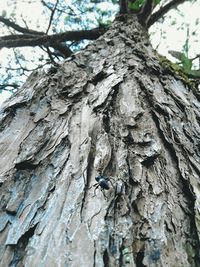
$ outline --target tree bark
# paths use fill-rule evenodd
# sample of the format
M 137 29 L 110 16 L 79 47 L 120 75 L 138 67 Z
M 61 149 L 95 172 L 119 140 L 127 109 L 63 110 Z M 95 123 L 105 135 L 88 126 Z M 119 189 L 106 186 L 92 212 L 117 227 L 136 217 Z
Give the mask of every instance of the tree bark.
M 200 168 L 200 141 L 199 137 L 200 105 L 197 93 L 175 74 L 162 67 L 148 40 L 148 35 L 133 16 L 121 16 L 107 33 L 85 49 L 67 60 L 57 68 L 50 69 L 47 73 L 34 72 L 16 95 L 6 103 L 1 112 L 0 149 L 1 153 L 0 168 L 0 202 L 1 206 L 0 225 L 0 266 L 53 267 L 61 266 L 78 267 L 113 267 L 124 266 L 143 267 L 165 266 L 174 267 L 200 266 L 199 250 L 200 218 L 199 214 L 200 200 L 199 180 Z M 110 179 L 110 190 L 95 189 L 95 178 L 98 174 Z

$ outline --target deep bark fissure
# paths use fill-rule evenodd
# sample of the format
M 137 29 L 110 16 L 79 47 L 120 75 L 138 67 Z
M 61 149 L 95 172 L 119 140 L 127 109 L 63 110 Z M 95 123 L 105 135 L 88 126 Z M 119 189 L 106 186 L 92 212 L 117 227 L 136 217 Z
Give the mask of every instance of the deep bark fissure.
M 96 243 L 94 240 L 94 248 L 93 261 L 93 267 L 96 267 Z
M 94 160 L 94 156 L 93 156 L 95 153 L 94 145 L 91 141 L 91 146 L 90 151 L 89 153 L 87 163 L 88 161 L 86 172 L 86 178 L 84 174 L 85 170 L 83 170 L 84 184 L 85 184 L 84 187 L 84 191 L 82 199 L 81 210 L 80 208 L 81 223 L 83 220 L 83 215 L 84 217 L 83 213 L 85 202 L 86 202 L 88 186 L 89 186 L 91 179 L 92 167 Z
M 18 170 L 26 170 L 27 169 L 32 170 L 36 169 L 38 164 L 37 165 L 30 163 L 32 162 L 25 161 L 21 161 L 23 162 L 20 162 L 16 164 L 15 163 L 15 168 Z
M 194 211 L 195 200 L 195 196 L 191 186 L 188 180 L 187 180 L 183 177 L 179 168 L 179 162 L 178 158 L 176 154 L 176 150 L 174 148 L 173 143 L 169 143 L 169 142 L 165 137 L 163 134 L 162 130 L 160 128 L 158 118 L 156 114 L 154 112 L 153 116 L 156 126 L 157 124 L 157 128 L 159 131 L 159 135 L 163 141 L 167 150 L 169 151 L 172 158 L 176 164 L 178 173 L 180 178 L 179 178 L 182 182 L 183 183 L 182 188 L 182 190 L 187 198 L 188 204 L 188 210 L 185 209 L 185 207 L 183 208 L 184 212 L 189 213 L 190 219 L 190 232 L 193 237 L 192 242 L 193 247 L 196 251 L 195 256 L 195 261 L 197 265 L 200 258 L 199 257 L 199 252 L 197 248 L 200 245 L 198 236 L 197 232 L 199 231 L 197 230 L 194 216 L 195 212 Z
M 109 263 L 109 259 L 107 249 L 106 249 L 103 254 L 103 257 L 104 267 L 109 267 L 110 266 Z
M 34 234 L 35 230 L 37 226 L 37 224 L 36 224 L 23 234 L 18 241 L 17 245 L 11 246 L 11 250 L 13 250 L 13 258 L 9 266 L 10 267 L 20 266 L 17 264 L 22 263 L 23 258 L 26 253 L 28 253 L 28 251 L 26 251 L 26 248 L 28 244 L 29 240 Z
M 176 137 L 176 131 L 174 131 L 174 136 L 173 133 L 173 129 L 172 127 L 171 132 L 172 136 L 167 140 L 164 134 L 163 133 L 163 129 L 160 128 L 158 115 L 154 112 L 152 112 L 153 117 L 156 125 L 159 132 L 160 137 L 163 141 L 166 147 L 169 151 L 172 151 L 170 153 L 176 162 L 177 168 L 179 175 L 179 176 L 183 183 L 182 189 L 184 193 L 188 200 L 188 210 L 190 210 L 190 231 L 192 234 L 193 238 L 193 242 L 196 243 L 193 247 L 196 251 L 195 255 L 194 260 L 196 265 L 199 260 L 199 254 L 198 250 L 196 250 L 196 248 L 199 244 L 199 240 L 197 232 L 198 232 L 196 227 L 194 215 L 195 214 L 194 210 L 195 200 L 194 193 L 190 185 L 188 180 L 187 180 L 183 177 L 179 168 L 179 159 L 176 154 L 176 149 L 173 147 L 177 145 L 180 147 L 181 146 L 182 153 L 185 155 L 186 159 L 190 160 L 189 159 L 186 152 L 183 147 L 183 143 L 182 145 L 178 135 Z M 170 95 L 174 100 L 176 104 L 179 104 L 177 106 L 182 112 L 186 114 L 184 105 L 181 103 L 180 99 L 179 99 L 172 94 L 171 94 L 169 90 L 168 89 L 166 93 Z M 154 106 L 154 102 L 152 96 L 152 94 L 149 95 L 149 94 L 142 82 L 139 80 L 140 86 L 141 84 L 144 90 L 147 94 L 148 103 L 150 106 L 153 111 Z M 167 112 L 162 113 L 164 116 L 169 115 Z M 189 257 L 188 261 L 192 264 L 191 258 Z M 163 87 L 165 91 L 165 84 Z M 171 127 L 170 123 L 168 126 Z M 185 211 L 185 208 L 182 209 Z M 169 141 L 171 138 L 171 142 Z M 180 154 L 180 150 L 178 150 L 179 152 Z M 159 110 L 163 111 L 162 109 Z M 191 137 L 190 140 L 192 140 Z
M 147 266 L 143 264 L 144 255 L 144 251 L 140 251 L 137 253 L 136 260 L 136 267 L 144 267 Z

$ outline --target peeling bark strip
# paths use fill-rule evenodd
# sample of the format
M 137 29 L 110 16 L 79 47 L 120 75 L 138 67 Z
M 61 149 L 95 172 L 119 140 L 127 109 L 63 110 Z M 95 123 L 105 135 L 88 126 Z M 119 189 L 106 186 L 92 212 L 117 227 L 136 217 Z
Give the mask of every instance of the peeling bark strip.
M 147 40 L 147 36 L 136 21 L 130 16 L 126 22 L 116 21 L 108 32 L 96 42 L 66 61 L 57 69 L 52 69 L 47 73 L 33 73 L 26 83 L 8 103 L 1 112 L 0 153 L 0 203 L 1 207 L 0 222 L 0 266 L 24 266 L 28 267 L 57 266 L 83 267 L 154 266 L 176 266 L 181 267 L 200 266 L 199 249 L 200 219 L 199 215 L 200 199 L 199 187 L 200 165 L 199 157 L 200 153 L 200 104 L 193 92 L 188 86 L 160 66 L 157 58 Z M 100 189 L 94 190 L 95 178 L 99 174 L 111 179 L 110 189 L 102 193 Z

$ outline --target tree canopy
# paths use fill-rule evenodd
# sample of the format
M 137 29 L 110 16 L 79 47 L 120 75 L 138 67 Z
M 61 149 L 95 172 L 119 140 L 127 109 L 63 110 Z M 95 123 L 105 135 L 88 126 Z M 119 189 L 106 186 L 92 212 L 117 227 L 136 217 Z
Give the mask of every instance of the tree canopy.
M 75 52 L 83 47 L 103 34 L 109 29 L 110 25 L 116 16 L 123 16 L 129 13 L 134 13 L 138 18 L 141 23 L 147 30 L 158 21 L 163 22 L 164 18 L 169 11 L 177 8 L 185 2 L 189 2 L 193 3 L 196 1 L 186 0 L 137 0 L 133 1 L 123 0 L 119 1 L 113 0 L 106 1 L 96 0 L 91 1 L 87 0 L 83 1 L 78 0 L 64 1 L 65 0 L 38 1 L 39 6 L 34 10 L 41 13 L 33 26 L 31 17 L 23 17 L 23 9 L 19 15 L 17 12 L 19 8 L 23 8 L 23 4 L 29 5 L 30 11 L 34 3 L 32 0 L 28 1 L 14 1 L 7 0 L 8 9 L 3 10 L 0 19 L 0 24 L 3 25 L 0 40 L 0 49 L 9 48 L 6 64 L 2 64 L 1 68 L 0 91 L 4 90 L 15 91 L 30 73 L 35 69 L 51 65 L 56 65 L 62 60 L 70 56 Z M 188 54 L 189 48 L 188 42 L 190 37 L 189 26 L 182 25 L 182 27 L 188 27 L 187 32 L 187 37 L 185 43 L 183 41 L 183 50 L 179 56 L 175 55 L 175 57 L 187 70 L 192 68 L 194 59 L 198 58 L 197 54 L 191 59 Z M 172 23 L 176 23 L 173 17 Z M 193 36 L 197 33 L 193 31 Z M 163 33 L 161 37 L 165 38 Z M 172 53 L 173 58 L 175 53 Z

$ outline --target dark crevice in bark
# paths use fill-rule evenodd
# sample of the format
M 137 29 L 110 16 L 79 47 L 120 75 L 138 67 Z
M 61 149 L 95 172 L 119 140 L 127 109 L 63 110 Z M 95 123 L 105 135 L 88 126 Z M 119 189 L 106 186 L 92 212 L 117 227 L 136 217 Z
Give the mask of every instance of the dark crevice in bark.
M 119 251 L 120 255 L 119 253 L 119 267 L 123 267 L 123 246 L 120 246 Z
M 200 266 L 200 253 L 199 249 L 200 245 L 200 242 L 196 243 L 198 244 L 194 244 L 194 247 L 196 251 L 194 258 L 195 263 L 197 267 Z M 194 243 L 192 239 L 191 241 L 192 245 Z M 195 227 L 196 229 L 196 226 Z M 191 230 L 192 232 L 192 229 Z M 190 258 L 189 259 L 190 261 Z
M 0 132 L 4 130 L 6 127 L 10 127 L 9 126 L 13 120 L 16 115 L 16 112 L 20 110 L 17 110 L 17 107 L 15 108 L 9 106 L 9 107 L 5 109 L 1 112 L 0 111 L 0 116 L 2 116 L 1 120 L 0 131 Z
M 179 163 L 178 158 L 176 154 L 176 152 L 172 144 L 167 141 L 160 127 L 158 119 L 155 113 L 152 112 L 152 118 L 153 118 L 158 130 L 159 135 L 164 145 L 169 152 L 172 158 L 176 164 L 178 173 L 182 183 L 182 187 L 181 188 L 184 194 L 187 198 L 187 203 L 188 209 L 183 208 L 183 209 L 185 213 L 189 212 L 190 224 L 190 233 L 193 238 L 192 246 L 195 253 L 196 266 L 199 266 L 200 262 L 200 256 L 199 249 L 197 249 L 200 245 L 199 236 L 198 238 L 198 233 L 195 221 L 195 213 L 194 209 L 195 203 L 195 195 L 193 192 L 192 185 L 191 187 L 190 182 L 183 177 L 179 168 Z
M 136 260 L 135 264 L 136 262 L 136 267 L 143 267 L 147 266 L 143 264 L 144 255 L 144 251 L 139 251 L 136 256 Z
M 174 226 L 172 222 L 173 229 L 174 230 L 172 232 L 172 229 L 169 227 L 167 222 L 166 221 L 165 219 L 164 225 L 166 230 L 167 231 L 171 234 L 173 234 L 173 232 L 176 233 L 176 228 L 175 230 Z
M 115 173 L 115 152 L 113 148 L 113 144 L 112 137 L 113 136 L 109 135 L 108 136 L 109 143 L 110 143 L 112 148 L 111 153 L 111 159 L 108 163 L 104 171 L 103 175 L 107 177 L 111 177 L 111 179 L 109 179 L 109 183 L 113 189 L 114 191 L 115 187 L 115 184 L 114 185 L 113 182 L 114 179 L 114 184 L 116 181 L 116 177 L 112 177 L 113 173 Z
M 200 118 L 196 113 L 195 115 L 196 119 L 199 127 L 200 127 Z M 199 101 L 200 101 L 200 100 L 199 99 Z
M 120 86 L 121 81 L 120 83 L 113 87 L 113 91 L 111 92 L 112 96 L 110 101 L 109 102 L 103 110 L 103 127 L 106 133 L 108 134 L 109 142 L 112 148 L 111 155 L 111 159 L 105 169 L 105 173 L 109 176 L 110 176 L 114 173 L 115 173 L 116 166 L 115 165 L 116 160 L 115 157 L 115 153 L 114 148 L 116 144 L 113 138 L 118 138 L 118 132 L 113 128 L 115 127 L 113 124 L 113 117 L 115 117 L 117 115 L 112 111 L 116 109 L 116 106 L 117 96 L 119 92 Z
M 114 227 L 116 223 L 116 199 L 114 196 L 113 200 L 112 198 L 108 206 L 107 211 L 104 217 L 106 223 L 108 223 L 110 219 L 114 222 L 113 223 Z M 114 244 L 114 239 L 113 242 Z
M 47 70 L 47 74 L 52 75 L 56 74 L 58 72 L 59 68 L 59 66 L 55 65 L 54 65 L 50 66 L 51 67 Z
M 128 167 L 128 171 L 129 183 L 132 187 L 137 184 L 139 183 L 134 181 L 132 172 L 130 167 L 129 158 L 129 153 L 126 159 L 126 162 Z M 131 192 L 130 196 L 131 196 L 133 188 L 131 188 Z M 130 151 L 127 152 L 130 153 Z
M 8 128 L 11 122 L 12 122 L 13 116 L 9 115 L 11 114 L 6 114 L 4 118 L 2 120 L 1 118 L 0 132 L 4 132 L 3 131 L 7 126 Z
M 63 138 L 63 139 L 60 144 L 61 145 L 58 145 L 54 151 L 53 156 L 55 157 L 59 157 L 60 152 L 62 154 L 65 150 L 66 147 L 65 140 L 67 140 L 68 151 L 70 151 L 71 146 L 69 141 L 67 137 L 65 138 Z M 66 158 L 62 165 L 61 164 L 60 169 L 58 173 L 55 177 L 55 180 L 59 177 L 67 163 L 70 157 L 70 153 L 68 153 Z M 61 150 L 58 149 L 62 148 L 61 149 Z
M 20 102 L 19 102 L 12 104 L 14 105 L 10 105 L 4 109 L 4 112 L 8 112 L 10 114 L 15 114 L 16 110 L 20 108 L 28 106 L 27 105 L 27 101 L 22 102 L 24 101 Z
M 96 267 L 96 242 L 94 239 L 94 248 L 93 261 L 93 267 Z
M 199 84 L 199 82 L 197 86 L 196 85 L 197 89 L 195 88 L 193 91 L 194 94 L 197 100 L 200 102 L 200 93 L 198 88 Z
M 181 140 L 177 139 L 176 132 L 173 133 L 173 128 L 172 130 L 170 123 L 169 126 L 169 131 L 172 135 L 168 138 L 172 140 L 171 144 L 168 140 L 167 140 L 164 134 L 162 129 L 160 127 L 159 119 L 157 115 L 153 110 L 153 106 L 155 110 L 156 109 L 161 110 L 161 114 L 163 114 L 165 118 L 170 116 L 169 115 L 169 114 L 163 111 L 160 106 L 154 104 L 153 96 L 148 92 L 143 83 L 140 79 L 137 79 L 141 87 L 146 94 L 146 100 L 150 107 L 152 111 L 152 119 L 153 119 L 158 130 L 159 135 L 164 144 L 166 148 L 170 153 L 170 154 L 176 163 L 177 167 L 177 171 L 178 171 L 184 183 L 187 182 L 187 186 L 183 188 L 185 189 L 189 189 L 185 191 L 186 194 L 189 198 L 194 200 L 194 195 L 190 186 L 189 181 L 186 181 L 184 177 L 182 175 L 179 169 L 179 165 L 178 158 L 176 154 L 176 150 L 173 145 L 173 141 L 176 144 L 183 146 L 179 141 Z M 166 85 L 164 82 L 163 87 L 164 91 L 165 89 L 166 94 L 169 94 L 174 100 L 174 102 L 180 110 L 184 113 L 185 113 L 185 106 L 164 86 Z M 185 157 L 188 158 L 186 153 Z M 165 122 L 166 124 L 167 126 L 167 122 Z M 184 153 L 184 151 L 181 152 Z
M 171 92 L 167 86 L 168 86 L 166 82 L 161 78 L 160 81 L 166 94 L 167 95 L 171 96 L 171 97 L 174 101 L 174 102 L 178 108 L 179 109 L 184 113 L 185 113 L 185 106 L 177 96 L 172 92 Z M 171 77 L 171 80 L 174 80 L 174 76 L 170 77 L 169 76 L 169 80 Z
M 22 266 L 23 266 L 22 262 L 24 257 L 27 253 L 26 248 L 30 239 L 34 234 L 35 230 L 37 226 L 37 224 L 36 224 L 23 234 L 18 241 L 16 245 L 10 246 L 13 247 L 13 258 L 9 266 L 10 267 L 15 267 L 19 266 L 20 261 Z
M 105 249 L 103 255 L 103 259 L 104 267 L 109 267 L 110 266 L 109 263 L 109 257 L 107 249 Z
M 110 102 L 109 105 L 109 110 L 111 113 L 110 117 L 112 117 L 112 112 L 116 110 L 116 103 L 118 94 L 120 89 L 120 84 L 123 82 L 119 82 L 118 84 L 113 87 L 112 97 Z
M 105 71 L 99 71 L 101 72 L 97 73 L 98 74 L 94 76 L 92 80 L 91 79 L 92 84 L 96 86 L 98 82 L 102 81 L 104 79 L 109 76 Z
M 32 170 L 36 169 L 38 165 L 36 165 L 28 161 L 25 161 L 15 164 L 15 168 L 18 170 L 26 170 L 27 169 Z
M 192 137 L 190 136 L 190 133 L 187 132 L 186 128 L 185 128 L 185 125 L 183 126 L 183 132 L 185 135 L 193 145 L 195 145 L 195 143 Z M 195 152 L 198 154 L 198 151 Z M 196 147 L 195 147 L 196 148 Z M 196 150 L 196 149 L 195 150 Z
M 196 167 L 194 163 L 188 158 L 189 161 L 191 165 L 199 176 L 200 178 L 200 171 L 198 167 Z
M 102 110 L 104 111 L 109 108 L 109 106 L 113 105 L 110 103 L 112 103 L 113 95 L 115 95 L 113 96 L 117 95 L 119 89 L 119 85 L 123 82 L 120 81 L 119 83 L 112 87 L 112 88 L 106 98 L 104 102 L 103 102 L 99 105 L 95 106 L 93 109 L 96 114 L 98 111 L 102 111 Z
M 84 215 L 83 213 L 86 199 L 87 195 L 87 182 L 86 185 L 84 188 L 84 190 L 81 204 L 80 213 L 80 220 L 82 224 Z
M 104 110 L 103 117 L 103 123 L 105 132 L 108 133 L 110 132 L 110 118 L 108 110 L 106 110 L 105 112 Z
M 92 173 L 93 165 L 94 161 L 95 149 L 94 141 L 92 138 L 91 142 L 91 146 L 90 151 L 88 157 L 88 162 L 86 172 L 86 179 L 85 181 L 85 176 L 83 172 L 84 181 L 85 185 L 84 184 L 84 189 L 82 201 L 81 206 L 80 212 L 81 222 L 83 222 L 83 212 L 86 199 L 88 192 L 88 186 L 90 182 Z
M 128 134 L 128 135 L 123 138 L 123 140 L 126 145 L 130 146 L 134 144 L 135 144 L 135 143 L 132 136 L 130 130 Z
M 5 212 L 10 215 L 13 216 L 15 216 L 17 213 L 17 211 L 13 210 L 9 210 L 5 208 Z
M 147 60 L 146 56 L 142 51 L 135 48 L 133 51 L 133 55 L 134 53 L 138 58 L 142 60 L 143 63 L 144 61 L 144 64 Z
M 179 177 L 181 178 L 182 182 L 187 184 L 187 186 L 182 188 L 184 189 L 186 194 L 189 198 L 189 199 L 194 201 L 195 200 L 193 192 L 190 190 L 192 190 L 189 186 L 189 181 L 185 180 L 185 179 L 182 175 L 179 168 L 179 162 L 178 158 L 176 154 L 176 151 L 173 145 L 173 143 L 171 143 L 168 141 L 163 133 L 162 129 L 160 128 L 160 124 L 157 116 L 153 111 L 152 113 L 152 117 L 158 130 L 158 133 L 166 149 L 167 150 L 168 150 L 172 158 L 174 163 L 176 164 L 177 168 L 176 167 L 178 174 L 179 172 Z
M 169 112 L 168 114 L 167 110 L 164 109 L 160 104 L 156 103 L 154 105 L 154 110 L 158 112 L 160 114 L 167 118 L 169 117 Z
M 158 157 L 159 156 L 157 153 L 156 155 L 150 156 L 145 159 L 141 162 L 141 164 L 148 168 L 153 165 L 155 161 Z
M 117 247 L 116 247 L 114 238 L 111 234 L 109 237 L 109 249 L 110 253 L 114 256 L 117 252 Z

